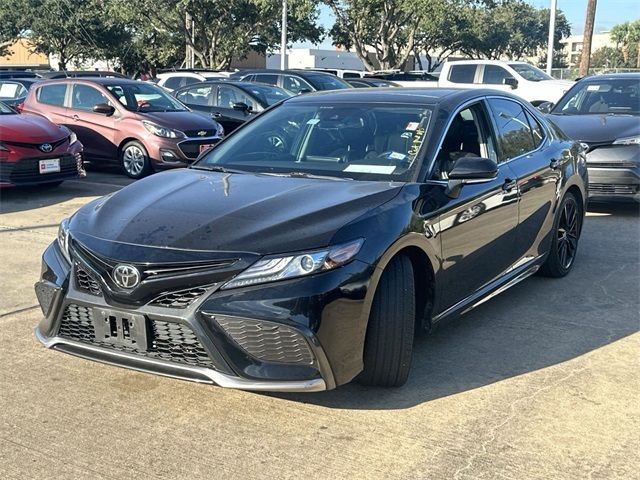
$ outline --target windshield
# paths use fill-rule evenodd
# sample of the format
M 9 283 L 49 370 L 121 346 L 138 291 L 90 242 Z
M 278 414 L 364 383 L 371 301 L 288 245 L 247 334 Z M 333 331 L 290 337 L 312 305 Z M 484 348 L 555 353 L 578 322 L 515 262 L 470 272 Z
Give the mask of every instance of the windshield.
M 627 114 L 636 115 L 640 114 L 640 81 L 635 79 L 604 79 L 602 80 L 591 80 L 587 82 L 577 84 L 564 96 L 551 113 L 558 114 Z
M 3 103 L 1 101 L 0 103 L 0 115 L 16 114 L 16 112 Z
M 329 74 L 320 74 L 316 75 L 312 74 L 307 74 L 304 78 L 308 81 L 318 90 L 332 90 L 348 88 L 352 88 L 350 84 L 343 80 L 339 78 Z
M 294 96 L 293 92 L 277 87 L 267 86 L 265 85 L 253 84 L 244 88 L 260 101 L 263 105 L 270 106 L 284 99 Z
M 265 173 L 293 175 L 315 175 L 366 180 L 408 181 L 417 165 L 418 154 L 423 143 L 432 111 L 424 106 L 393 104 L 344 104 L 328 105 L 296 103 L 292 105 L 286 103 L 261 115 L 225 140 L 197 163 L 194 168 L 231 169 Z
M 152 84 L 143 82 L 138 82 L 134 84 L 121 84 L 123 85 L 111 84 L 105 86 L 114 96 L 118 100 L 122 103 L 127 110 L 138 112 L 156 112 L 187 111 L 188 109 L 181 103 L 166 93 L 160 88 Z
M 534 66 L 529 64 L 521 63 L 509 63 L 508 65 L 514 70 L 521 76 L 525 79 L 530 81 L 537 82 L 547 80 L 553 80 L 553 78 L 541 70 Z

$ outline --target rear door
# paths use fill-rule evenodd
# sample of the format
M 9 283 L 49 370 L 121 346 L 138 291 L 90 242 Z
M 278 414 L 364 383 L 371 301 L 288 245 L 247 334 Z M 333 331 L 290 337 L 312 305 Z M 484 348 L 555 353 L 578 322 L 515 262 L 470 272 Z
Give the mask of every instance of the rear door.
M 480 88 L 483 86 L 478 83 L 477 74 L 479 65 L 475 64 L 451 64 L 446 80 L 448 86 L 456 88 Z
M 570 158 L 570 152 L 559 144 L 551 144 L 548 134 L 532 112 L 521 103 L 511 99 L 495 97 L 488 99 L 499 136 L 500 156 L 501 161 L 508 162 L 517 178 L 520 195 L 518 237 L 516 244 L 518 248 L 518 257 L 523 261 L 537 257 L 548 250 L 548 239 L 541 236 L 548 232 L 553 218 L 553 202 L 561 177 L 561 164 Z
M 72 122 L 70 126 L 84 146 L 84 151 L 87 157 L 116 161 L 117 157 L 117 146 L 115 142 L 115 122 L 118 115 L 117 110 L 115 114 L 110 116 L 94 112 L 93 108 L 98 104 L 107 104 L 116 107 L 108 97 L 96 88 L 86 84 L 76 83 L 71 85 L 71 96 L 69 106 L 69 112 Z
M 65 103 L 68 85 L 67 83 L 57 83 L 39 86 L 35 93 L 35 104 L 26 106 L 25 111 L 29 113 L 35 113 L 48 119 L 54 123 L 71 127 L 71 123 Z

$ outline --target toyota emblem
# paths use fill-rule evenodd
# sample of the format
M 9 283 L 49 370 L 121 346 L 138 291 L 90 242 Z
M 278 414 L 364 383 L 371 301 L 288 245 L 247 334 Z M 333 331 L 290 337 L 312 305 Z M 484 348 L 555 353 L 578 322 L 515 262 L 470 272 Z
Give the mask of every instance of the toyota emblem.
M 40 145 L 40 147 L 39 147 L 42 152 L 47 153 L 51 152 L 53 149 L 52 145 L 48 143 L 47 143 Z
M 197 132 L 197 135 L 200 136 L 204 136 L 208 133 L 207 132 L 206 130 L 204 130 Z
M 137 286 L 140 282 L 140 273 L 137 268 L 131 265 L 119 264 L 113 270 L 112 276 L 115 283 L 120 287 L 126 289 L 131 289 Z

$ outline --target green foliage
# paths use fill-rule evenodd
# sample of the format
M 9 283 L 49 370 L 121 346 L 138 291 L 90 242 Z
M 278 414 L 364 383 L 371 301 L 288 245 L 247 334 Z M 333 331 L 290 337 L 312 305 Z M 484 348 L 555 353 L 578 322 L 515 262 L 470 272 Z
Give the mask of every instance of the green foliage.
M 630 22 L 626 22 L 614 26 L 611 31 L 611 38 L 617 45 L 617 47 L 622 55 L 622 66 L 640 68 L 640 53 L 638 48 L 640 41 L 640 19 Z M 599 61 L 601 59 L 595 58 Z

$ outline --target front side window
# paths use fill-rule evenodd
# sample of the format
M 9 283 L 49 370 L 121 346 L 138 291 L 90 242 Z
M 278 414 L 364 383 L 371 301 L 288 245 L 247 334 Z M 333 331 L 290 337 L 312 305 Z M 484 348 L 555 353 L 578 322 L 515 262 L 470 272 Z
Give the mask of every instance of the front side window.
M 507 78 L 514 78 L 508 71 L 503 68 L 499 66 L 493 65 L 485 65 L 484 68 L 483 79 L 482 84 L 495 84 L 500 85 L 504 84 L 504 80 Z
M 621 114 L 640 115 L 640 81 L 633 79 L 607 79 L 599 80 L 595 79 L 590 81 L 576 84 L 561 100 L 551 113 L 558 114 L 584 115 L 589 114 Z
M 17 114 L 17 113 L 6 105 L 4 103 L 0 102 L 0 115 L 10 115 Z
M 201 85 L 182 90 L 176 94 L 176 98 L 186 104 L 191 105 L 195 105 L 206 106 L 212 104 L 210 102 L 212 91 L 214 87 L 211 85 Z
M 46 85 L 39 88 L 36 96 L 39 103 L 55 106 L 64 106 L 64 102 L 67 86 L 66 84 L 56 84 L 52 85 Z
M 264 113 L 228 138 L 196 164 L 196 168 L 220 167 L 272 174 L 310 174 L 366 180 L 407 181 L 419 166 L 421 148 L 426 139 L 431 112 L 427 106 L 372 104 L 343 104 L 331 105 L 312 103 L 297 103 L 293 105 L 286 103 Z
M 179 76 L 169 77 L 165 82 L 164 85 L 166 88 L 174 90 L 180 87 L 183 79 L 185 77 Z
M 71 108 L 78 110 L 92 111 L 94 106 L 101 104 L 111 104 L 108 98 L 96 89 L 87 85 L 75 84 L 73 87 L 71 104 Z
M 264 105 L 270 106 L 294 95 L 293 93 L 278 87 L 254 84 L 250 86 L 243 87 L 247 90 Z
M 510 63 L 508 65 L 526 80 L 535 82 L 547 80 L 553 80 L 553 78 L 538 68 L 532 65 L 523 63 Z
M 298 94 L 304 91 L 308 92 L 313 91 L 313 87 L 307 83 L 307 82 L 300 78 L 289 75 L 283 75 L 283 88 L 295 94 Z
M 114 84 L 105 85 L 110 93 L 124 105 L 126 109 L 130 111 L 146 113 L 149 112 L 162 112 L 187 111 L 186 107 L 163 90 L 155 85 L 143 82 L 130 82 L 132 83 Z
M 311 73 L 306 75 L 307 82 L 303 82 L 307 85 L 311 84 L 313 88 L 305 87 L 311 90 L 315 89 L 316 90 L 335 90 L 339 89 L 352 88 L 346 81 L 332 75 L 322 74 L 315 74 Z M 288 89 L 285 84 L 284 88 Z
M 225 85 L 219 85 L 217 92 L 217 97 L 216 106 L 223 108 L 232 109 L 236 103 L 243 103 L 253 109 L 258 109 L 258 105 L 246 94 L 237 88 Z
M 456 83 L 467 83 L 471 84 L 475 82 L 474 81 L 477 65 L 452 65 L 449 74 L 449 81 Z
M 496 122 L 498 131 L 498 142 L 500 146 L 500 161 L 505 161 L 525 154 L 535 149 L 534 140 L 534 135 L 522 106 L 510 99 L 489 99 L 489 103 L 493 112 L 493 116 Z

